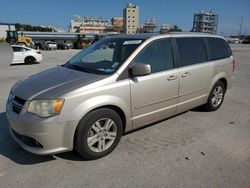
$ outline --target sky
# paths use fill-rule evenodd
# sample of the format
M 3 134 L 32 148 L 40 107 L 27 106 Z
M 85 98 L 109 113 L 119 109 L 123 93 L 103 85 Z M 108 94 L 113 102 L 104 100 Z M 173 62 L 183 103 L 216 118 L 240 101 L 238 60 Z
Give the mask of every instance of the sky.
M 124 0 L 10 0 L 1 0 L 0 9 L 0 22 L 29 24 L 34 25 L 54 25 L 52 26 L 63 28 L 67 31 L 70 21 L 74 15 L 93 17 L 106 17 L 110 19 L 115 16 L 120 16 L 121 18 L 123 14 L 122 10 L 127 4 L 129 2 L 139 6 L 140 14 L 140 24 L 143 24 L 147 18 L 155 18 L 159 27 L 162 23 L 173 25 L 178 25 L 183 31 L 190 31 L 192 28 L 194 12 L 201 10 L 208 11 L 212 10 L 219 15 L 218 31 L 217 34 L 224 35 L 234 35 L 239 33 L 241 20 L 243 17 L 242 34 L 250 34 L 250 0 L 130 0 L 132 1 Z

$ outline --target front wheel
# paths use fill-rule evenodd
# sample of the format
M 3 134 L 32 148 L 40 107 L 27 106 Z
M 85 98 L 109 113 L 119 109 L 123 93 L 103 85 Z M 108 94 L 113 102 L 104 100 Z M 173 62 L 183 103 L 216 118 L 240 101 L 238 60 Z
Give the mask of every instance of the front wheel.
M 101 108 L 103 109 L 98 109 L 91 112 L 86 115 L 80 122 L 77 128 L 75 138 L 75 147 L 78 153 L 86 159 L 92 160 L 100 158 L 105 156 L 112 152 L 118 144 L 121 138 L 123 130 L 123 125 L 122 121 L 120 117 L 116 112 L 111 109 L 105 108 Z
M 211 91 L 207 102 L 204 106 L 204 108 L 208 111 L 214 111 L 218 109 L 222 104 L 224 99 L 225 92 L 226 92 L 224 84 L 222 82 L 218 81 L 219 82 L 216 82 Z

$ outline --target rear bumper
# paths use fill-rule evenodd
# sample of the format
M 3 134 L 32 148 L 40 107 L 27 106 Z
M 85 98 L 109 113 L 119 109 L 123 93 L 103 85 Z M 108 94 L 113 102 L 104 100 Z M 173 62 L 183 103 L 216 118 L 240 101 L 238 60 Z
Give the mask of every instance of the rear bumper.
M 36 59 L 37 62 L 41 62 L 43 58 L 41 54 L 40 56 L 37 56 Z
M 232 78 L 228 79 L 227 86 L 227 90 L 231 90 L 234 82 L 234 77 L 230 77 Z

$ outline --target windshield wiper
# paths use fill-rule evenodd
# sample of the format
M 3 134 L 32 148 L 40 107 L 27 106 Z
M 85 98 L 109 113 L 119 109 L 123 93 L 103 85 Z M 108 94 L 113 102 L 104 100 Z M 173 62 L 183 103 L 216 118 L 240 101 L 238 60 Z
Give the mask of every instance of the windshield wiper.
M 93 73 L 93 71 L 91 71 L 91 69 L 84 67 L 83 67 L 76 65 L 68 63 L 67 63 L 63 66 L 69 67 L 67 68 L 71 68 L 75 70 L 78 70 L 89 73 Z

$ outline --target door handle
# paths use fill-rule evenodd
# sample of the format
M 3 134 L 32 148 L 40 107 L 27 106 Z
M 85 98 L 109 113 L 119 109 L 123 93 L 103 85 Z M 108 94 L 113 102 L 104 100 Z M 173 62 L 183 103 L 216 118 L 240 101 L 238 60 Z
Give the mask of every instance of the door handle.
M 175 80 L 179 77 L 172 75 L 167 78 L 169 82 L 170 81 Z
M 186 77 L 190 75 L 190 73 L 188 72 L 186 72 L 181 75 L 182 77 Z

